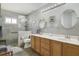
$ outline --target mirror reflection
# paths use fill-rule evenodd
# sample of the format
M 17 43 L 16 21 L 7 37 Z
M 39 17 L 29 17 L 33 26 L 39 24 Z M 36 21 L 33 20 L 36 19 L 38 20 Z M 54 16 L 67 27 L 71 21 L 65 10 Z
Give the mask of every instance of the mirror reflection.
M 77 22 L 77 16 L 75 11 L 70 9 L 65 11 L 64 11 L 62 15 L 61 23 L 64 28 L 72 28 L 74 25 L 75 27 L 75 25 Z

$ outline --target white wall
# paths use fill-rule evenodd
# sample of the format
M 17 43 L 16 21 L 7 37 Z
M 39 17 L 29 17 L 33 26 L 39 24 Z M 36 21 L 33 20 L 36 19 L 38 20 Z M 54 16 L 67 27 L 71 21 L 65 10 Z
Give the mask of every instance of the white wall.
M 71 4 L 66 4 L 57 8 L 56 8 L 44 13 L 44 15 L 43 15 L 46 21 L 49 21 L 49 16 L 55 16 L 56 17 L 56 21 L 55 25 L 57 26 L 53 26 L 53 24 L 48 23 L 47 28 L 42 30 L 44 32 L 52 33 L 61 34 L 66 34 L 75 35 L 79 35 L 78 31 L 79 33 L 79 19 L 78 21 L 75 27 L 74 25 L 74 28 L 68 29 L 63 28 L 63 27 L 60 22 L 61 20 L 62 12 L 66 10 L 67 9 L 71 9 L 76 11 L 77 15 L 78 18 L 79 16 L 79 4 L 75 3 L 69 3 Z M 42 16 L 40 12 L 41 9 L 33 13 L 28 16 L 29 21 L 29 25 L 32 31 L 33 29 L 35 32 L 36 28 L 37 30 L 38 24 L 39 19 L 41 19 L 41 15 Z M 34 22 L 35 20 L 35 24 Z

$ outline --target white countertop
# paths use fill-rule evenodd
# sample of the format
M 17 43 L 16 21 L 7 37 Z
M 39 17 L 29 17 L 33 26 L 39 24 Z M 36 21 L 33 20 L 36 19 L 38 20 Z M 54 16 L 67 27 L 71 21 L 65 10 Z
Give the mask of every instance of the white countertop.
M 45 38 L 52 40 L 58 41 L 71 44 L 78 45 L 79 47 L 79 40 L 78 42 L 77 37 L 76 39 L 72 38 L 68 39 L 63 36 L 58 37 L 60 36 L 47 35 L 37 34 L 31 34 L 31 35 L 40 37 Z

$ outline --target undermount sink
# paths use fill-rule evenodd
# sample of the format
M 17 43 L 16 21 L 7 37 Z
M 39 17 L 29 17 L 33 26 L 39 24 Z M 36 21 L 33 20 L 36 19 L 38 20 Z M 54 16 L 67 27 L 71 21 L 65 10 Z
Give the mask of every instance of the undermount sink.
M 42 33 L 43 36 L 44 34 L 44 36 L 52 38 L 52 37 L 58 39 L 64 40 L 75 41 L 79 41 L 78 37 L 73 38 L 75 37 L 66 38 L 65 35 L 60 35 L 48 33 Z
M 64 35 L 60 35 L 54 34 L 46 33 L 41 34 L 48 37 L 59 38 L 64 39 L 66 37 Z

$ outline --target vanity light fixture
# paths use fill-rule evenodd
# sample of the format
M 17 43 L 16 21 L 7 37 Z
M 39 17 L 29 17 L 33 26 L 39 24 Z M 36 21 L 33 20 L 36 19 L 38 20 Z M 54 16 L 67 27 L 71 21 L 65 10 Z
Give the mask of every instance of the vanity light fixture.
M 53 9 L 61 6 L 65 4 L 66 3 L 57 3 L 52 6 L 46 8 L 40 11 L 43 13 Z

